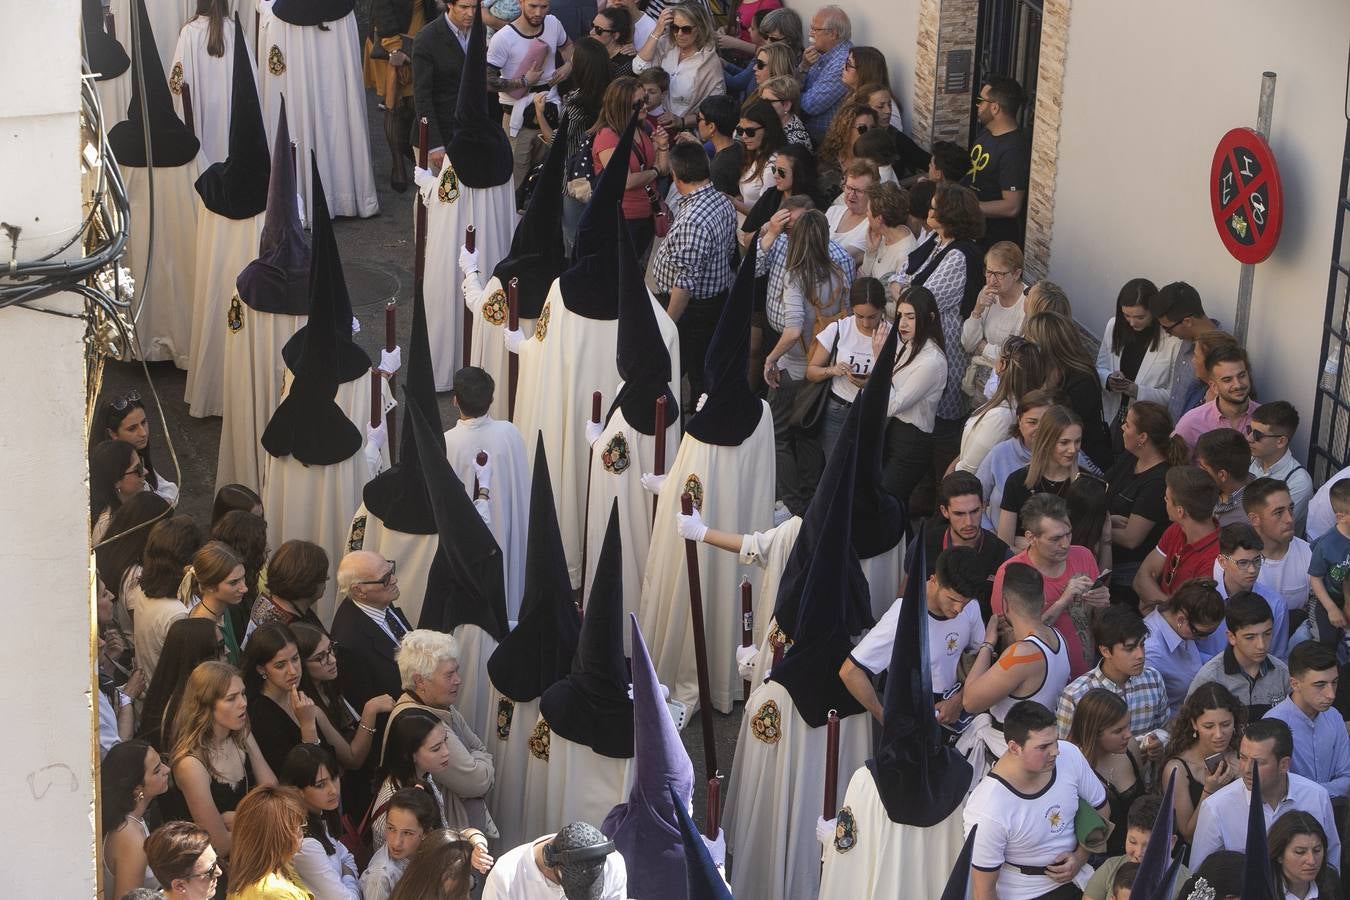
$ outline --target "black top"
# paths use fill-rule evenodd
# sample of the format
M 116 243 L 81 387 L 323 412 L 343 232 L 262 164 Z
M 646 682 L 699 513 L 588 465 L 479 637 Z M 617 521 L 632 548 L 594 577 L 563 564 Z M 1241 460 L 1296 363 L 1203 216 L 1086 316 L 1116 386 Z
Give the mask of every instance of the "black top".
M 1011 511 L 1017 513 L 1017 521 L 1014 535 L 1023 534 L 1023 524 L 1020 511 L 1023 505 L 1034 493 L 1050 493 L 1062 497 L 1066 496 L 1070 484 L 1070 480 L 1054 481 L 1043 476 L 1029 489 L 1025 482 L 1030 467 L 1023 466 L 1010 474 L 1006 479 L 1000 506 L 1002 510 Z
M 1104 422 L 1101 402 L 1102 388 L 1094 370 L 1091 374 L 1081 372 L 1065 373 L 1065 379 L 1060 386 L 1069 401 L 1069 407 L 1082 419 L 1082 452 L 1102 471 L 1109 470 L 1114 456 L 1110 436 Z
M 250 699 L 248 710 L 250 729 L 264 758 L 275 773 L 280 773 L 289 751 L 302 742 L 300 727 L 285 710 L 264 694 L 260 693 Z M 332 751 L 320 736 L 320 744 Z M 213 780 L 213 795 L 216 788 Z
M 1125 451 L 1106 475 L 1108 512 L 1113 515 L 1138 515 L 1155 523 L 1137 548 L 1131 549 L 1113 544 L 1113 560 L 1116 566 L 1141 562 L 1152 550 L 1169 524 L 1164 498 L 1166 473 L 1169 467 L 1166 462 L 1160 462 L 1140 473 L 1133 471 L 1137 460 L 1133 454 Z
M 975 190 L 981 202 L 999 200 L 1005 190 L 1026 191 L 1028 187 L 1031 151 L 1029 136 L 1020 127 L 1002 135 L 994 136 L 986 129 L 982 129 L 971 149 L 971 167 L 964 181 Z M 986 247 L 1004 239 L 1020 243 L 1020 216 L 1016 218 L 985 218 L 986 230 L 983 243 Z
M 1138 373 L 1139 368 L 1152 340 L 1152 336 L 1145 332 L 1140 332 L 1128 327 L 1120 353 L 1119 371 L 1127 378 L 1134 380 Z
M 1187 784 L 1186 786 L 1193 808 L 1198 808 L 1204 788 L 1203 782 L 1195 778 L 1189 766 L 1184 759 L 1177 757 L 1172 757 L 1179 762 L 1181 767 L 1184 772 Z
M 1146 792 L 1146 785 L 1141 775 L 1137 761 L 1131 753 L 1125 753 L 1134 775 L 1134 782 L 1122 792 L 1106 779 L 1098 775 L 1105 787 L 1109 808 L 1108 817 L 1114 825 L 1114 829 L 1107 841 L 1107 856 L 1116 856 L 1125 853 L 1125 840 L 1127 832 L 1129 806 Z
M 253 775 L 250 764 L 246 755 L 244 763 L 245 775 L 239 782 L 232 784 L 220 781 L 212 776 L 209 781 L 209 791 L 213 802 L 219 813 L 223 814 L 234 811 L 244 796 L 253 785 Z M 169 790 L 158 800 L 164 821 L 180 820 L 185 821 L 192 821 L 192 817 L 182 792 L 176 785 L 171 785 Z
M 1012 555 L 1008 546 L 993 532 L 982 529 L 973 548 L 975 554 L 969 565 L 975 566 L 984 585 L 975 598 L 980 604 L 983 619 L 987 621 L 992 612 L 991 605 L 992 588 L 997 569 Z M 930 518 L 925 528 L 926 576 L 933 576 L 937 558 L 942 551 L 952 545 L 946 520 L 939 513 Z
M 719 191 L 733 197 L 740 196 L 740 177 L 743 158 L 743 149 L 740 142 L 734 140 L 731 145 L 713 154 L 709 164 L 710 181 Z
M 454 118 L 461 75 L 466 57 L 464 48 L 452 31 L 445 16 L 441 13 L 425 24 L 415 37 L 412 57 L 415 116 L 428 118 L 429 145 L 430 149 L 445 148 L 454 132 Z M 414 132 L 409 139 L 415 143 L 418 137 Z
M 635 58 L 635 54 L 625 53 L 619 53 L 610 58 L 610 80 L 626 76 L 631 77 L 634 75 L 632 65 Z
M 370 8 L 373 25 L 382 39 L 399 34 L 406 34 L 411 23 L 415 4 L 419 0 L 373 0 Z M 430 21 L 437 13 L 436 4 L 427 0 L 420 0 L 423 10 L 423 22 Z

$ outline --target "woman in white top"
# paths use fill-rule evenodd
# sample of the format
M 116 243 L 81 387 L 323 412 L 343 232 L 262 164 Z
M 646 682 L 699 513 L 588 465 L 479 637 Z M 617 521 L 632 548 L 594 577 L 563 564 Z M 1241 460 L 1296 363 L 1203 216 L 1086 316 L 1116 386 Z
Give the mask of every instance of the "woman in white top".
M 113 746 L 102 762 L 100 774 L 101 816 L 106 895 L 109 900 L 116 900 L 137 887 L 157 889 L 161 886 L 148 867 L 144 844 L 149 832 L 144 820 L 147 808 L 154 799 L 168 791 L 169 769 L 158 752 L 145 741 L 129 740 Z
M 831 232 L 830 237 L 848 252 L 859 263 L 867 249 L 867 240 L 869 228 L 867 191 L 879 181 L 879 173 L 874 163 L 866 160 L 853 160 L 844 173 L 843 202 L 831 206 L 826 213 Z
M 926 288 L 911 285 L 903 289 L 896 307 L 896 327 L 899 331 L 900 345 L 892 378 L 892 390 L 889 404 L 883 465 L 883 487 L 902 503 L 908 503 L 909 495 L 932 466 L 932 438 L 937 408 L 947 381 L 947 364 L 942 330 L 934 297 Z
M 852 404 L 871 371 L 872 364 L 885 339 L 888 330 L 880 327 L 884 318 L 885 290 L 876 278 L 858 278 L 851 287 L 849 302 L 852 314 L 829 324 L 818 333 L 811 360 L 806 369 L 806 379 L 815 383 L 830 377 L 830 395 L 826 403 L 822 424 L 822 441 L 824 458 L 829 458 Z M 834 363 L 830 362 L 830 348 L 834 349 Z
M 1002 345 L 1011 336 L 1021 334 L 1025 313 L 1026 294 L 1022 281 L 1023 254 L 1019 247 L 1011 241 L 1002 241 L 993 245 L 985 255 L 985 287 L 978 295 L 973 310 L 962 326 L 961 339 L 963 348 L 972 356 L 962 388 L 972 397 L 978 397 L 989 374 L 995 367 Z
M 356 860 L 346 846 L 332 837 L 329 822 L 335 822 L 340 799 L 340 783 L 335 763 L 327 750 L 312 743 L 301 743 L 292 748 L 286 757 L 280 773 L 280 783 L 298 788 L 304 804 L 307 818 L 299 850 L 291 860 L 295 870 L 317 900 L 362 900 Z
M 670 5 L 662 11 L 651 34 L 641 46 L 633 63 L 633 70 L 636 75 L 656 65 L 668 73 L 670 80 L 666 105 L 669 112 L 681 122 L 684 128 L 693 129 L 696 125 L 698 104 L 706 97 L 726 92 L 722 62 L 718 54 L 713 24 L 706 11 L 697 3 Z
M 959 470 L 976 474 L 992 448 L 1007 439 L 1016 430 L 1017 408 L 1021 398 L 1044 382 L 1044 368 L 1039 348 L 1033 343 L 1019 336 L 1013 336 L 1005 342 L 994 369 L 997 379 L 992 396 L 969 416 L 963 430 L 960 453 L 949 471 Z
M 1096 368 L 1103 385 L 1102 410 L 1118 452 L 1123 411 L 1131 401 L 1146 400 L 1168 406 L 1174 364 L 1180 348 L 1180 341 L 1164 331 L 1149 311 L 1149 300 L 1158 290 L 1149 279 L 1136 278 L 1126 282 L 1117 296 L 1115 316 L 1108 320 L 1097 355 Z
M 873 185 L 866 191 L 868 226 L 864 256 L 859 268 L 859 275 L 874 277 L 885 283 L 891 274 L 905 271 L 909 255 L 918 244 L 908 226 L 909 193 L 894 183 L 884 181 Z
M 787 141 L 778 115 L 768 103 L 756 100 L 745 108 L 735 129 L 735 138 L 742 143 L 742 167 L 739 182 L 740 196 L 731 198 L 738 215 L 738 222 L 743 223 L 746 215 L 764 192 L 775 186 L 772 162 L 776 153 Z

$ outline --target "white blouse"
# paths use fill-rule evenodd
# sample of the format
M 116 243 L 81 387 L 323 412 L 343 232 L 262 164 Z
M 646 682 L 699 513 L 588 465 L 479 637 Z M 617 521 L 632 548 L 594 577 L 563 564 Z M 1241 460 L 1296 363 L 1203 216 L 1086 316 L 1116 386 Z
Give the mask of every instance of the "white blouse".
M 297 873 L 317 900 L 363 900 L 358 878 L 357 865 L 354 856 L 346 846 L 336 839 L 330 840 L 335 849 L 332 855 L 326 853 L 321 843 L 314 837 L 305 837 L 292 862 Z
M 1008 337 L 1021 334 L 1025 313 L 1024 307 L 1026 294 L 1024 290 L 1010 307 L 1003 307 L 1000 302 L 994 302 L 980 318 L 969 317 L 963 322 L 961 335 L 962 345 L 967 352 L 974 354 L 982 341 L 986 342 L 977 359 L 991 367 L 997 362 L 1003 344 Z
M 911 363 L 893 374 L 891 395 L 888 407 L 888 415 L 915 426 L 922 432 L 931 433 L 934 428 L 937 408 L 947 381 L 947 359 L 934 342 L 928 340 Z M 897 357 L 897 366 L 910 358 L 910 345 L 905 345 Z
M 705 97 L 726 93 L 724 71 L 715 47 L 711 45 L 684 59 L 680 59 L 680 49 L 663 36 L 658 39 L 652 61 L 646 61 L 639 55 L 634 58 L 632 66 L 635 76 L 656 65 L 662 68 L 670 77 L 666 106 L 672 114 L 682 117 L 693 110 Z

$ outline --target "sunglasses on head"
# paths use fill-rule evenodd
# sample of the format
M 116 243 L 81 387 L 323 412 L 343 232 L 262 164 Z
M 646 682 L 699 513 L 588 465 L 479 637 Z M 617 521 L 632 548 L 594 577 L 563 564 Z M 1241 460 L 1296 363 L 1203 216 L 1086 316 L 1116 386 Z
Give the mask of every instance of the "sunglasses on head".
M 111 408 L 118 412 L 122 412 L 133 406 L 140 405 L 142 399 L 138 391 L 132 390 L 109 401 Z
M 753 138 L 757 136 L 762 129 L 762 126 L 746 126 L 748 127 L 737 126 L 735 129 L 735 135 Z
M 684 35 L 689 35 L 694 33 L 695 29 L 694 25 L 678 25 L 672 22 L 669 26 L 669 31 L 672 33 L 676 33 Z

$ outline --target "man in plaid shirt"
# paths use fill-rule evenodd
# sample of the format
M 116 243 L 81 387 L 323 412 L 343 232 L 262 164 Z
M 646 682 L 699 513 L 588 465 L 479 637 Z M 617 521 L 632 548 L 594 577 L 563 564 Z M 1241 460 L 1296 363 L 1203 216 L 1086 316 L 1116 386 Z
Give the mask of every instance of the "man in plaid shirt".
M 670 167 L 680 198 L 675 205 L 673 225 L 652 262 L 652 283 L 679 329 L 682 370 L 688 375 L 695 400 L 703 393 L 704 358 L 734 276 L 731 253 L 735 242 L 736 214 L 731 201 L 711 184 L 708 158 L 700 143 L 677 143 L 670 151 Z
M 1102 659 L 1097 666 L 1068 684 L 1061 693 L 1057 709 L 1057 725 L 1061 740 L 1067 737 L 1078 700 L 1091 689 L 1104 688 L 1122 697 L 1128 705 L 1131 729 L 1146 757 L 1153 759 L 1161 755 L 1166 738 L 1143 740 L 1149 732 L 1166 725 L 1168 718 L 1168 699 L 1163 678 L 1157 670 L 1145 664 L 1144 642 L 1149 632 L 1135 610 L 1122 605 L 1113 605 L 1103 610 L 1093 628 L 1093 640 Z

